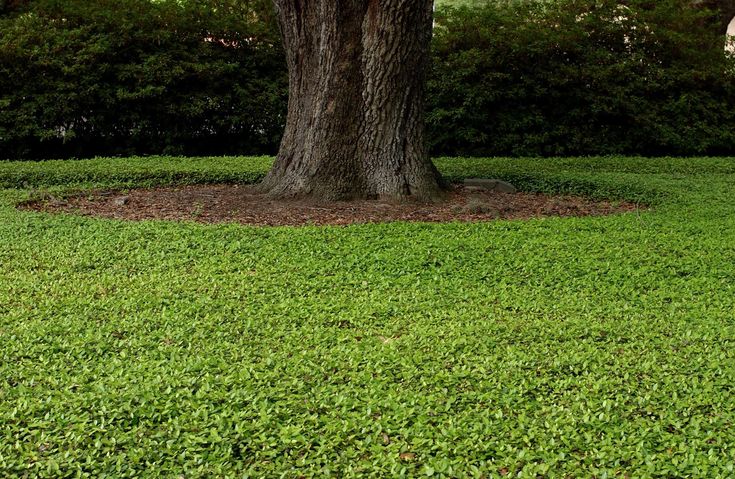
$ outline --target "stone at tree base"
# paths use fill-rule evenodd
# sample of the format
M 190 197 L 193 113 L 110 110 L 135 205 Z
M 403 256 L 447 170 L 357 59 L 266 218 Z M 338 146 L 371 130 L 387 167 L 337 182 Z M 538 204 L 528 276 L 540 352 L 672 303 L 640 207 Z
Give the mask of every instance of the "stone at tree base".
M 464 184 L 466 187 L 474 189 L 482 189 L 487 191 L 491 191 L 505 193 L 516 193 L 517 189 L 510 183 L 496 179 L 489 179 L 474 178 L 470 179 L 465 179 Z

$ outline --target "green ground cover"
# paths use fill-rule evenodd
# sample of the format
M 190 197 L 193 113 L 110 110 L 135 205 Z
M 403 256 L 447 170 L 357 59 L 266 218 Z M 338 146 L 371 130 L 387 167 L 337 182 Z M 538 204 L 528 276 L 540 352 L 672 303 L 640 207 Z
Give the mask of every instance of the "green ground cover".
M 387 224 L 344 227 L 265 228 L 153 221 L 137 223 L 16 211 L 14 204 L 46 190 L 55 194 L 86 188 L 258 180 L 268 168 L 270 158 L 120 159 L 33 163 L 0 163 L 0 418 L 0 477 L 419 477 L 735 477 L 735 158 L 659 159 L 611 158 L 551 159 L 439 159 L 438 166 L 448 177 L 493 176 L 510 180 L 526 191 L 574 193 L 653 204 L 652 210 L 600 218 L 560 218 L 468 224 Z

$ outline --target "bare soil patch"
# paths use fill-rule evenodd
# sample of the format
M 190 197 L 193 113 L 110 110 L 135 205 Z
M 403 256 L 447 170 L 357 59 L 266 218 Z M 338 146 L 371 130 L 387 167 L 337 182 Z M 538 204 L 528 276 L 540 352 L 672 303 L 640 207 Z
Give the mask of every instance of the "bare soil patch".
M 196 185 L 190 186 L 142 189 L 127 191 L 96 191 L 60 199 L 48 197 L 21 205 L 22 209 L 39 211 L 72 213 L 89 216 L 130 220 L 191 220 L 206 223 L 232 222 L 261 226 L 341 225 L 403 221 L 423 222 L 484 221 L 499 219 L 517 219 L 556 216 L 597 216 L 633 211 L 639 208 L 635 204 L 623 202 L 595 201 L 590 199 L 568 196 L 554 196 L 526 193 L 502 193 L 477 190 L 456 185 L 447 195 L 446 200 L 435 204 L 373 200 L 321 203 L 299 200 L 275 200 L 258 193 L 252 186 L 234 185 Z

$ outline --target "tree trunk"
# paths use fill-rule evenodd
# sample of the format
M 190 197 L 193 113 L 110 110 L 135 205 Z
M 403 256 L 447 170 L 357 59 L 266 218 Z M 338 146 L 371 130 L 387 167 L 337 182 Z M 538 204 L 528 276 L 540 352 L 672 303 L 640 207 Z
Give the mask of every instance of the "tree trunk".
M 425 78 L 432 28 L 432 0 L 275 0 L 288 61 L 290 95 L 286 129 L 275 164 L 261 185 L 264 190 L 277 197 L 304 196 L 325 200 L 382 197 L 432 199 L 439 195 L 440 176 L 428 157 L 424 141 L 423 121 Z

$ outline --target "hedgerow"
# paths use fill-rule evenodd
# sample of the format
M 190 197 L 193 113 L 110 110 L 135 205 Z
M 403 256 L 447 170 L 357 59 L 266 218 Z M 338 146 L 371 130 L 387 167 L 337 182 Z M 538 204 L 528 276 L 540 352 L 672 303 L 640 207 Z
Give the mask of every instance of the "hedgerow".
M 106 1 L 70 0 L 32 0 L 4 15 L 0 3 L 0 159 L 91 157 L 98 155 L 171 154 L 224 154 L 238 152 L 271 153 L 282 134 L 288 93 L 285 60 L 270 0 L 128 0 Z
M 475 8 L 437 8 L 428 91 L 427 122 L 429 142 L 434 155 L 581 155 L 618 154 L 679 155 L 731 154 L 735 148 L 735 86 L 732 59 L 724 54 L 724 34 L 710 27 L 712 12 L 692 8 L 692 2 L 679 0 L 651 2 L 646 0 L 581 2 L 575 0 L 525 2 L 462 2 Z M 26 0 L 4 7 L 0 1 L 0 160 L 161 154 L 172 155 L 275 154 L 285 124 L 288 90 L 285 60 L 270 0 L 119 0 L 115 2 L 79 0 Z
M 523 189 L 565 190 L 575 184 L 617 198 L 633 195 L 656 200 L 655 208 L 618 216 L 441 224 L 399 223 L 335 227 L 271 228 L 156 221 L 130 222 L 17 211 L 13 206 L 41 187 L 64 193 L 70 189 L 256 179 L 268 165 L 268 159 L 104 159 L 81 162 L 17 163 L 0 166 L 0 318 L 0 476 L 7 477 L 549 477 L 649 477 L 730 478 L 735 470 L 735 322 L 735 189 L 735 160 L 718 158 L 660 159 L 610 157 L 555 159 L 441 159 L 437 164 L 452 179 L 489 174 L 524 179 Z
M 518 2 L 486 2 L 477 8 L 439 9 L 433 47 L 434 51 L 429 86 L 428 126 L 433 150 L 458 155 L 486 155 L 543 156 L 606 154 L 682 155 L 731 154 L 735 145 L 733 104 L 735 93 L 732 59 L 723 53 L 724 36 L 720 28 L 709 25 L 707 12 L 693 8 L 691 2 L 634 0 L 623 4 L 616 0 L 581 2 L 574 0 Z

